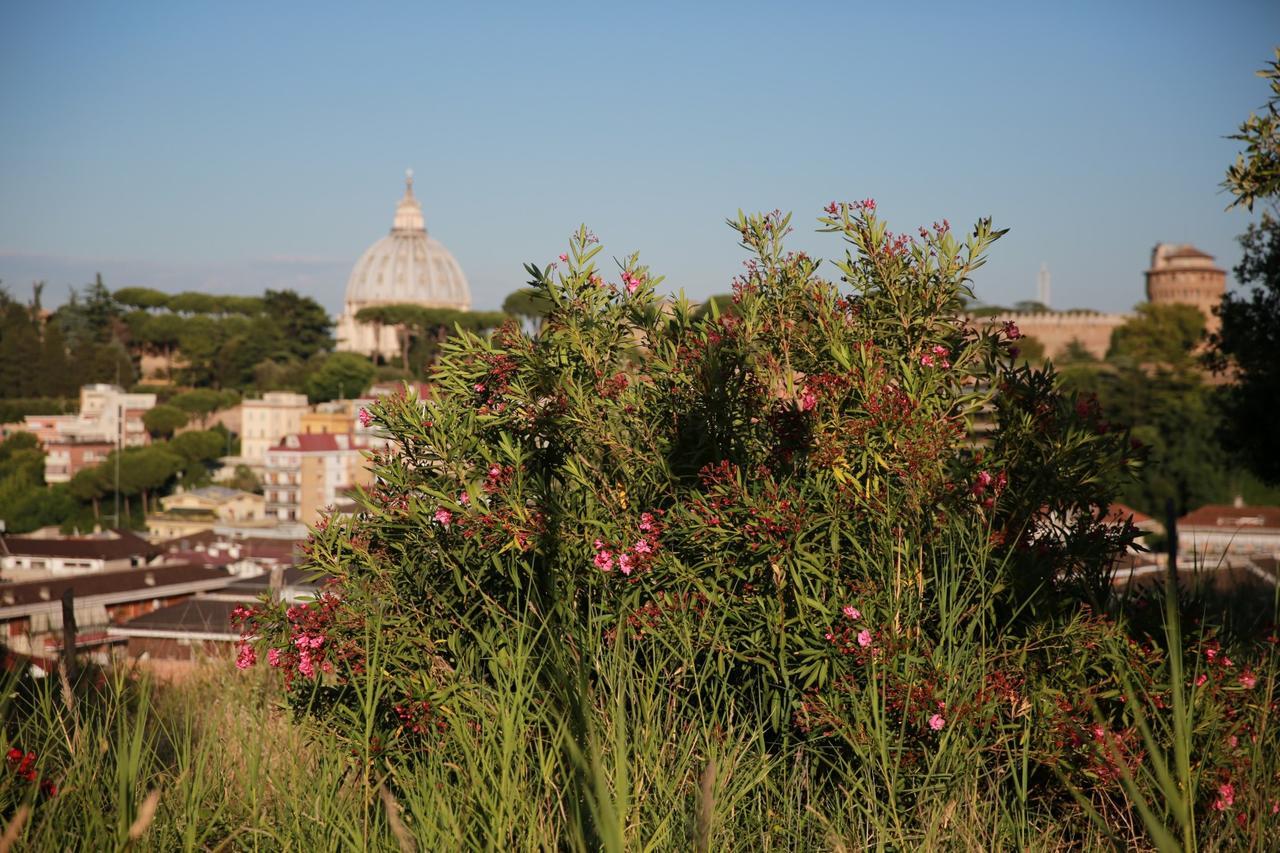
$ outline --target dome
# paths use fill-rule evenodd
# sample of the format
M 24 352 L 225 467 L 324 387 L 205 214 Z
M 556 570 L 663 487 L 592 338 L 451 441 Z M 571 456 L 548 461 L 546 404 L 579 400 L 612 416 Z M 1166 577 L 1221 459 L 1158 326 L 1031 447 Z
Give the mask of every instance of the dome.
M 375 357 L 391 357 L 399 348 L 395 330 L 357 321 L 355 316 L 362 308 L 390 304 L 412 304 L 432 308 L 470 309 L 469 285 L 459 263 L 442 244 L 427 233 L 421 207 L 413 192 L 412 170 L 406 173 L 405 192 L 396 209 L 390 234 L 371 245 L 355 264 L 347 283 L 343 315 L 338 319 L 338 350 L 359 352 Z

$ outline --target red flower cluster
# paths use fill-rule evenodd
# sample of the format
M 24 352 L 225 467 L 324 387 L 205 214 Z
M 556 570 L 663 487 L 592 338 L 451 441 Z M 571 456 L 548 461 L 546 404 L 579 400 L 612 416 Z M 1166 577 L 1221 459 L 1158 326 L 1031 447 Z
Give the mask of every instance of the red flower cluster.
M 35 769 L 37 754 L 32 751 L 24 752 L 20 748 L 14 747 L 7 752 L 7 760 L 16 777 L 30 783 L 36 782 L 37 776 Z M 46 778 L 41 778 L 39 785 L 40 793 L 47 797 L 57 796 L 58 791 L 57 784 Z

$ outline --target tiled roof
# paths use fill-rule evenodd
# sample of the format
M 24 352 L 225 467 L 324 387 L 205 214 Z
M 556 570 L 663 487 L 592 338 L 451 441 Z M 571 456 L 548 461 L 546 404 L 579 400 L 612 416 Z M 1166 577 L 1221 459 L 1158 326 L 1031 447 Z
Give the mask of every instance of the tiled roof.
M 269 449 L 269 452 L 339 452 L 349 450 L 362 450 L 367 448 L 367 439 L 363 436 L 350 433 L 303 433 L 288 436 L 279 444 Z
M 112 560 L 135 556 L 153 556 L 160 553 L 160 549 L 128 530 L 117 530 L 114 538 L 82 537 L 50 539 L 6 536 L 0 537 L 0 553 L 36 557 L 59 557 Z
M 218 598 L 193 597 L 178 603 L 138 616 L 118 627 L 126 632 L 130 629 L 142 629 L 150 631 L 172 631 L 176 633 L 213 633 L 239 636 L 240 631 L 231 624 L 231 611 L 238 606 L 236 602 Z
M 1111 504 L 1105 519 L 1110 522 L 1117 522 L 1131 518 L 1134 527 L 1159 526 L 1152 517 L 1121 503 L 1117 502 Z
M 1255 530 L 1272 530 L 1280 532 L 1280 507 L 1270 506 L 1256 506 L 1208 505 L 1195 510 L 1182 517 L 1178 523 L 1180 528 L 1191 527 L 1203 527 L 1219 529 L 1244 531 Z
M 65 590 L 71 589 L 77 598 L 100 597 L 118 597 L 124 601 L 143 596 L 164 597 L 166 588 L 201 583 L 214 587 L 230 583 L 232 576 L 224 569 L 185 564 L 137 568 L 15 583 L 0 584 L 0 611 L 59 601 Z

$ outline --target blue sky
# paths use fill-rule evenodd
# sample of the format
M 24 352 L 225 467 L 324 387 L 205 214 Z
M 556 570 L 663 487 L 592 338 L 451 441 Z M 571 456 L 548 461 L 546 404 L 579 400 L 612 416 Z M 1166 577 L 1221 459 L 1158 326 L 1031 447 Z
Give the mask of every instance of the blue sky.
M 769 4 L 187 3 L 7 3 L 0 7 L 0 279 L 19 296 L 41 278 L 53 303 L 100 270 L 108 285 L 250 293 L 293 286 L 337 310 L 351 266 L 366 246 L 388 231 L 406 166 L 414 168 L 429 228 L 462 262 L 478 307 L 493 307 L 524 281 L 523 262 L 553 260 L 578 222 L 589 223 L 615 257 L 637 250 L 669 283 L 696 298 L 726 290 L 743 257 L 723 219 L 741 208 L 794 210 L 797 247 L 828 258 L 844 251 L 834 237 L 811 233 L 819 208 L 830 200 L 875 197 L 895 231 L 946 217 L 959 227 L 984 214 L 1010 230 L 976 280 L 977 295 L 992 303 L 1033 297 L 1040 263 L 1052 269 L 1055 306 L 1125 310 L 1142 299 L 1142 274 L 1156 241 L 1193 242 L 1231 267 L 1247 214 L 1226 212 L 1219 182 L 1237 147 L 1223 137 L 1267 97 L 1266 85 L 1253 75 L 1280 40 L 1280 3 L 1166 3 Z

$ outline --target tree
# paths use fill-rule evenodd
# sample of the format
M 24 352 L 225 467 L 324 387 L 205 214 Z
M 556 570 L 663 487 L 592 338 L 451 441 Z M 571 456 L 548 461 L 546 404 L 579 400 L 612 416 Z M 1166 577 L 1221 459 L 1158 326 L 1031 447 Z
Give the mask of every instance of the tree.
M 291 290 L 276 291 L 268 289 L 263 297 L 264 311 L 279 327 L 279 342 L 284 348 L 282 355 L 289 355 L 305 361 L 317 353 L 333 348 L 334 341 L 331 331 L 333 323 L 325 309 L 313 299 L 302 296 Z
M 519 319 L 526 330 L 532 333 L 539 329 L 545 317 L 550 311 L 552 306 L 534 289 L 525 287 L 514 291 L 505 298 L 502 304 L 502 311 Z
M 126 450 L 121 459 L 121 492 L 127 495 L 134 494 L 141 494 L 143 514 L 149 513 L 149 494 L 166 484 L 180 469 L 182 464 L 181 458 L 162 445 L 153 445 L 148 447 Z M 105 465 L 114 465 L 114 460 L 109 457 Z
M 354 353 L 340 352 L 331 354 L 325 358 L 319 367 L 306 381 L 306 392 L 312 403 L 342 398 L 344 399 L 361 395 L 368 387 L 375 373 L 375 366 L 368 358 Z
M 737 308 L 732 294 L 717 294 L 710 297 L 699 306 L 693 315 L 695 319 L 711 316 L 713 310 L 721 316 L 728 314 L 733 315 L 737 313 Z
M 1260 199 L 1273 203 L 1280 194 L 1280 48 L 1276 48 L 1274 60 L 1257 75 L 1269 81 L 1271 96 L 1261 115 L 1253 114 L 1241 124 L 1237 133 L 1228 137 L 1245 143 L 1245 150 L 1239 153 L 1235 162 L 1228 170 L 1223 185 L 1234 197 L 1228 209 L 1241 204 L 1251 211 L 1255 202 Z
M 168 439 L 179 429 L 187 424 L 188 420 L 187 413 L 178 407 L 166 404 L 160 404 L 145 412 L 143 416 L 144 425 L 153 438 L 162 439 Z
M 1045 357 L 1045 347 L 1039 339 L 1029 335 L 1023 335 L 1017 340 L 1016 348 L 1018 356 L 1025 363 L 1038 363 L 1043 361 Z
M 1271 95 L 1262 115 L 1251 115 L 1232 138 L 1245 142 L 1246 147 L 1228 171 L 1224 185 L 1234 196 L 1229 208 L 1240 204 L 1251 210 L 1259 199 L 1268 205 L 1259 222 L 1251 223 L 1239 240 L 1244 254 L 1233 272 L 1243 291 L 1226 293 L 1219 308 L 1220 329 L 1210 340 L 1208 364 L 1233 379 L 1222 395 L 1228 415 L 1224 431 L 1227 440 L 1265 481 L 1280 484 L 1280 457 L 1274 447 L 1276 401 L 1280 398 L 1280 277 L 1280 75 L 1280 48 L 1275 59 L 1259 74 L 1270 83 Z
M 18 398 L 40 396 L 42 380 L 35 368 L 41 363 L 42 349 L 40 334 L 31 309 L 9 298 L 6 294 L 0 304 L 0 397 Z
M 116 302 L 125 307 L 148 310 L 168 307 L 170 295 L 161 291 L 142 287 L 127 287 L 116 290 L 113 295 Z
M 198 388 L 177 395 L 170 399 L 170 404 L 196 418 L 202 427 L 206 426 L 210 415 L 227 405 L 234 405 L 228 402 L 227 395 L 211 389 Z
M 1195 352 L 1204 339 L 1205 318 L 1195 306 L 1180 304 L 1157 304 L 1144 303 L 1136 307 L 1136 317 L 1113 330 L 1107 358 L 1112 361 L 1122 360 L 1137 365 L 1158 366 L 1183 372 L 1196 370 Z

